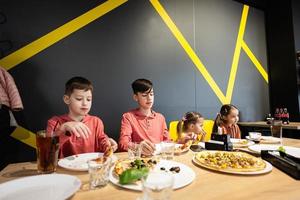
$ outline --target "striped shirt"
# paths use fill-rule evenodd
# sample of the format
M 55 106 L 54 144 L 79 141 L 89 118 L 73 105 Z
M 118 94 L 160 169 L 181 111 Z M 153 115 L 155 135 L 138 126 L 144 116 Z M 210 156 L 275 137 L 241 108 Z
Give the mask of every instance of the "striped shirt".
M 23 106 L 22 101 L 15 83 L 13 78 L 4 68 L 0 67 L 0 105 L 5 105 L 13 110 L 19 110 L 23 109 Z

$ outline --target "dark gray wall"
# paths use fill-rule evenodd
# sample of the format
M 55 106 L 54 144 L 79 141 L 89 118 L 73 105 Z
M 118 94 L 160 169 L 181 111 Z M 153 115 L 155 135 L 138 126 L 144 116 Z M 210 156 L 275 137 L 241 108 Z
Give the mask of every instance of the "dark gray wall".
M 274 112 L 276 108 L 288 108 L 290 119 L 290 121 L 299 121 L 300 117 L 298 95 L 297 75 L 295 51 L 295 45 L 293 24 L 292 5 L 291 0 L 284 1 L 280 1 L 268 2 L 266 14 L 266 29 L 268 49 L 269 68 L 270 70 L 269 77 L 270 75 L 270 103 L 271 111 Z
M 295 0 L 292 0 L 292 6 L 293 24 L 294 35 L 295 45 L 295 52 L 300 52 L 300 11 L 300 2 Z M 299 103 L 300 101 L 300 61 L 296 60 L 297 76 L 298 91 L 298 95 Z M 299 104 L 300 107 L 300 103 Z M 300 111 L 300 108 L 299 109 Z
M 292 0 L 292 5 L 293 19 L 294 35 L 296 51 L 300 51 L 300 2 L 296 0 Z
M 154 109 L 164 114 L 168 122 L 179 119 L 187 111 L 195 110 L 201 112 L 206 118 L 214 119 L 222 104 L 188 56 L 157 13 L 148 0 L 129 0 L 128 2 L 15 67 L 10 70 L 18 86 L 24 102 L 25 109 L 24 113 L 28 129 L 34 131 L 45 128 L 47 119 L 56 114 L 62 114 L 67 111 L 62 99 L 65 81 L 76 75 L 85 76 L 93 82 L 95 89 L 93 103 L 92 114 L 100 116 L 103 120 L 108 134 L 114 138 L 118 138 L 121 117 L 122 113 L 136 106 L 132 99 L 130 84 L 134 79 L 143 77 L 153 80 L 156 95 Z M 228 0 L 212 0 L 208 1 L 194 0 L 162 0 L 161 3 L 193 48 L 225 95 L 227 86 L 243 5 L 237 2 Z M 1 26 L 2 37 L 9 38 L 13 43 L 13 48 L 5 54 L 6 56 L 105 1 L 83 1 L 58 0 L 44 1 L 31 0 L 19 1 L 0 0 L 0 9 L 6 14 L 8 19 L 7 23 Z M 262 120 L 269 111 L 268 85 L 264 80 L 242 49 L 231 103 L 240 108 L 242 120 Z M 250 7 L 244 39 L 267 72 L 266 43 L 265 34 L 264 15 L 262 11 Z

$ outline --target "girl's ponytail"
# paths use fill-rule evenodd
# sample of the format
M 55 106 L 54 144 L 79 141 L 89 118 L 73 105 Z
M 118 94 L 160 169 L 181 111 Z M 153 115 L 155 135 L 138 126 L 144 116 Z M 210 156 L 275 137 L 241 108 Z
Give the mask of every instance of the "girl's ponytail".
M 217 133 L 218 132 L 218 128 L 222 122 L 222 117 L 220 113 L 218 113 L 216 118 L 215 119 L 213 127 L 212 133 Z
M 177 125 L 177 138 L 179 139 L 181 136 L 181 134 L 183 131 L 184 120 L 180 120 Z

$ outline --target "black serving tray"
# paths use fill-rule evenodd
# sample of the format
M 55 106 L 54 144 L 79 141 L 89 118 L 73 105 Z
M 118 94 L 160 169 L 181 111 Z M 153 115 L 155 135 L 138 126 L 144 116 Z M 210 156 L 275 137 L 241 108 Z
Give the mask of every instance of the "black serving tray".
M 292 177 L 297 180 L 300 180 L 300 163 L 286 157 L 283 157 L 275 153 L 279 151 L 266 150 L 262 150 L 261 153 L 261 158 L 269 162 L 274 166 L 280 170 L 284 172 Z

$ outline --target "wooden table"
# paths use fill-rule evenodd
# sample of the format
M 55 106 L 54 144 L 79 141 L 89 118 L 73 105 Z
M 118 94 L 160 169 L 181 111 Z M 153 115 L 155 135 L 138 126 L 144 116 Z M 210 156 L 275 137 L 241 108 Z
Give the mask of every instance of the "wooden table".
M 238 125 L 248 127 L 252 127 L 269 128 L 270 126 L 270 124 L 267 124 L 266 121 L 258 121 L 254 122 L 238 122 Z M 300 130 L 300 122 L 291 122 L 288 124 L 282 124 L 282 128 L 285 129 Z
M 192 168 L 196 174 L 196 179 L 189 185 L 173 192 L 172 199 L 176 200 L 191 199 L 205 199 L 207 200 L 214 199 L 230 200 L 237 199 L 250 200 L 248 199 L 264 200 L 268 199 L 277 200 L 287 199 L 291 200 L 300 198 L 300 182 L 287 175 L 276 168 L 273 168 L 272 172 L 262 175 L 251 176 L 233 175 L 218 173 L 201 168 L 194 165 L 191 160 L 194 152 L 191 152 L 175 157 L 175 161 L 181 162 Z M 94 190 L 88 190 L 88 172 L 73 172 L 58 168 L 57 173 L 63 173 L 76 176 L 82 181 L 82 188 L 70 199 L 75 200 L 109 199 L 110 200 L 134 200 L 142 194 L 141 192 L 136 192 L 118 187 L 110 183 L 103 188 Z M 10 164 L 5 169 L 0 172 L 0 183 L 17 178 L 36 174 L 36 163 L 26 162 L 27 163 Z M 284 144 L 292 146 L 300 147 L 300 140 L 290 139 L 284 138 Z M 128 156 L 126 153 L 117 153 L 116 155 L 120 158 Z

